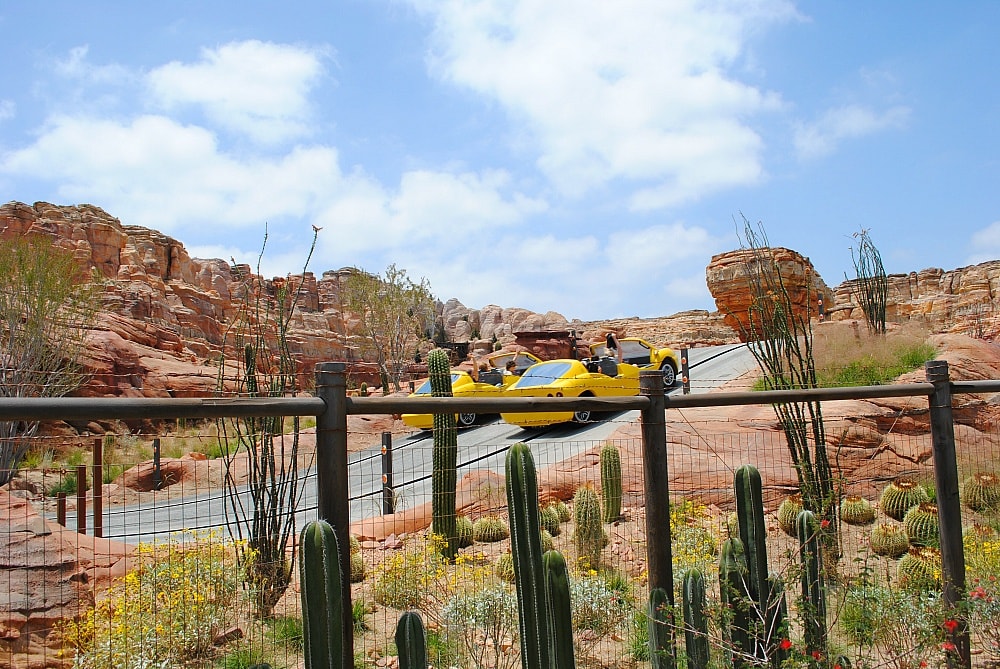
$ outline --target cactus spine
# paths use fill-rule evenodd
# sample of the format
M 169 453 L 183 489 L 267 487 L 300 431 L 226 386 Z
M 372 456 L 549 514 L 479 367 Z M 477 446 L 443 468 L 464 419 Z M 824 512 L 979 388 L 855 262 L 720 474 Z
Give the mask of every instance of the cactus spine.
M 599 568 L 601 550 L 604 544 L 605 534 L 603 529 L 600 502 L 596 492 L 591 484 L 587 483 L 577 489 L 574 499 L 574 512 L 575 528 L 573 537 L 577 550 L 578 558 L 584 568 L 595 569 Z
M 824 587 L 822 572 L 819 524 L 811 511 L 803 510 L 795 521 L 800 547 L 800 557 L 802 565 L 801 583 L 803 604 L 802 613 L 805 643 L 808 652 L 818 652 L 826 656 L 826 613 Z
M 528 445 L 519 442 L 510 447 L 505 464 L 507 501 L 511 527 L 511 547 L 514 558 L 514 568 L 518 604 L 522 665 L 526 669 L 549 669 L 549 645 L 547 634 L 546 614 L 538 506 L 537 482 L 534 462 Z
M 574 669 L 575 665 L 569 583 L 565 559 L 558 551 L 550 550 L 544 554 L 543 559 L 546 606 L 546 618 L 549 646 L 549 658 L 552 669 Z
M 992 473 L 980 472 L 971 476 L 963 482 L 961 494 L 962 502 L 971 510 L 979 512 L 995 511 L 1000 509 L 1000 477 Z
M 872 529 L 870 535 L 870 545 L 874 554 L 892 558 L 896 558 L 907 552 L 909 545 L 909 538 L 904 528 L 900 526 L 888 523 L 878 523 Z
M 788 652 L 781 647 L 781 640 L 787 633 L 787 603 L 784 590 L 784 583 L 779 575 L 772 572 L 768 577 L 769 591 L 769 606 L 765 618 L 765 637 L 768 642 L 768 655 L 770 663 L 773 669 L 779 669 L 788 657 Z
M 442 549 L 443 556 L 450 561 L 458 553 L 459 541 L 456 525 L 457 447 L 457 429 L 455 416 L 451 413 L 434 414 L 433 425 L 432 481 L 432 523 L 436 533 L 440 533 L 445 539 Z M 428 372 L 433 397 L 452 397 L 450 366 L 447 352 L 441 349 L 434 349 L 427 354 Z
M 930 590 L 940 588 L 940 576 L 942 569 L 942 558 L 939 550 L 935 548 L 922 546 L 923 547 L 911 547 L 907 553 L 901 558 L 897 566 L 897 577 L 902 587 L 915 590 Z
M 300 550 L 299 554 L 300 590 L 303 620 L 303 649 L 306 669 L 330 669 L 342 667 L 344 634 L 343 623 L 342 575 L 338 543 L 332 526 L 324 520 L 307 522 L 300 535 Z
M 402 614 L 398 621 L 395 636 L 395 641 L 398 653 L 399 669 L 427 669 L 426 646 L 424 628 L 419 615 L 413 611 L 409 611 Z
M 650 661 L 652 669 L 673 669 L 674 663 L 671 623 L 672 619 L 672 612 L 666 591 L 662 588 L 654 588 L 650 593 L 647 627 L 650 649 Z
M 780 529 L 791 538 L 796 536 L 795 522 L 799 512 L 803 509 L 802 497 L 801 494 L 794 494 L 783 499 L 778 508 L 777 514 L 777 518 Z
M 683 580 L 682 598 L 686 654 L 688 663 L 688 669 L 707 669 L 709 661 L 708 621 L 705 611 L 706 601 L 705 580 L 701 571 L 692 567 L 685 572 Z
M 852 525 L 864 525 L 872 523 L 875 519 L 875 510 L 873 505 L 865 498 L 858 496 L 847 496 L 841 501 L 840 508 L 840 515 L 842 520 L 846 523 Z
M 603 514 L 603 521 L 608 524 L 621 518 L 621 511 L 623 494 L 622 489 L 622 473 L 619 449 L 612 444 L 608 443 L 602 449 L 600 453 L 600 462 Z

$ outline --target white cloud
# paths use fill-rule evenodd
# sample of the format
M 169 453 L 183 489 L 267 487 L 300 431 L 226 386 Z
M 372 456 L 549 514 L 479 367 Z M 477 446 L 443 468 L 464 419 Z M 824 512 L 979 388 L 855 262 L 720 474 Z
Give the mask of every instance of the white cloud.
M 977 231 L 973 234 L 970 245 L 976 251 L 969 256 L 966 262 L 970 264 L 976 264 L 1000 258 L 1000 221 L 995 221 L 985 228 Z
M 66 78 L 80 81 L 90 84 L 118 84 L 126 82 L 134 78 L 128 68 L 117 64 L 105 65 L 93 65 L 88 61 L 89 45 L 84 45 L 71 48 L 65 59 L 56 61 L 54 69 L 56 73 Z
M 0 121 L 6 120 L 14 117 L 16 113 L 16 106 L 14 102 L 10 100 L 0 100 Z
M 537 146 L 539 166 L 564 193 L 578 194 L 612 180 L 622 179 L 644 184 L 633 205 L 638 208 L 662 207 L 697 198 L 722 187 L 756 182 L 761 176 L 761 139 L 745 120 L 752 115 L 781 106 L 779 97 L 734 79 L 730 72 L 741 58 L 748 35 L 755 28 L 794 17 L 794 9 L 785 1 L 715 3 L 705 6 L 650 0 L 582 3 L 578 0 L 498 0 L 479 2 L 410 0 L 435 20 L 432 71 L 442 78 L 499 101 L 530 135 L 525 145 Z
M 798 157 L 806 159 L 817 158 L 832 153 L 840 142 L 879 132 L 883 130 L 902 128 L 910 117 L 910 108 L 903 106 L 896 106 L 880 113 L 858 105 L 847 105 L 826 111 L 819 119 L 812 123 L 800 123 L 795 126 L 794 141 Z
M 155 99 L 168 110 L 187 105 L 200 106 L 214 123 L 246 135 L 259 142 L 271 144 L 307 135 L 311 113 L 308 94 L 324 73 L 323 60 L 325 51 L 253 40 L 227 44 L 215 49 L 204 49 L 197 63 L 172 62 L 149 72 L 148 83 Z

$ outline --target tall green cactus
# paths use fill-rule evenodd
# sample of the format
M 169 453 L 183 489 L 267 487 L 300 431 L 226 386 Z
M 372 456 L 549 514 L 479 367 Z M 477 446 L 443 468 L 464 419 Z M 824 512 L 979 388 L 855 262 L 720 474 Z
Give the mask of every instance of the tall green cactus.
M 520 442 L 510 446 L 505 465 L 507 501 L 511 530 L 511 547 L 514 558 L 514 568 L 518 605 L 522 665 L 524 669 L 549 669 L 549 648 L 539 520 L 536 470 L 529 446 Z
M 441 534 L 445 539 L 441 554 L 448 560 L 455 558 L 460 544 L 456 524 L 457 446 L 457 429 L 455 415 L 451 413 L 434 414 L 433 426 L 432 479 L 432 524 L 435 533 Z M 428 373 L 433 397 L 452 397 L 450 364 L 447 351 L 435 348 L 427 355 Z
M 600 453 L 600 465 L 603 511 L 603 519 L 605 523 L 610 523 L 620 519 L 623 498 L 621 461 L 619 449 L 611 443 L 606 443 Z
M 667 593 L 662 587 L 651 590 L 649 598 L 649 608 L 647 618 L 647 626 L 650 650 L 650 661 L 652 669 L 673 669 L 674 665 L 672 622 L 673 614 Z
M 332 526 L 324 520 L 307 522 L 300 535 L 299 567 L 300 575 L 300 591 L 303 620 L 303 648 L 306 669 L 325 669 L 342 668 L 343 663 L 344 619 L 342 592 L 342 574 L 340 562 L 339 546 Z
M 750 634 L 750 619 L 751 601 L 747 587 L 749 574 L 746 556 L 742 541 L 738 538 L 732 537 L 724 542 L 720 554 L 719 576 L 720 586 L 720 600 L 732 616 L 728 631 L 728 640 L 731 646 L 731 661 L 734 669 L 739 669 L 744 666 L 754 649 Z
M 688 669 L 707 669 L 709 662 L 708 618 L 705 613 L 706 601 L 705 581 L 704 576 L 698 568 L 691 568 L 686 571 L 683 578 L 682 599 L 686 653 Z
M 599 568 L 601 551 L 605 543 L 606 536 L 603 529 L 600 502 L 596 491 L 590 483 L 586 483 L 576 490 L 574 498 L 574 517 L 575 527 L 573 537 L 581 567 L 595 570 Z
M 821 558 L 821 548 L 819 534 L 819 524 L 811 511 L 805 510 L 800 512 L 796 520 L 796 526 L 800 547 L 800 556 L 802 567 L 801 583 L 803 604 L 802 611 L 805 644 L 807 652 L 817 652 L 825 657 L 827 653 L 826 608 Z
M 420 616 L 414 611 L 409 611 L 402 614 L 398 621 L 395 636 L 395 641 L 398 653 L 399 669 L 427 669 L 426 643 L 424 629 Z
M 759 471 L 751 465 L 743 465 L 735 473 L 735 489 L 740 538 L 746 552 L 747 566 L 749 571 L 748 584 L 751 597 L 756 601 L 760 611 L 766 610 L 768 589 L 767 580 L 768 574 L 766 544 L 766 531 L 762 497 L 762 484 Z
M 544 578 L 546 606 L 546 618 L 549 646 L 549 658 L 552 669 L 575 669 L 575 663 L 569 583 L 565 559 L 559 551 L 549 550 L 543 556 Z

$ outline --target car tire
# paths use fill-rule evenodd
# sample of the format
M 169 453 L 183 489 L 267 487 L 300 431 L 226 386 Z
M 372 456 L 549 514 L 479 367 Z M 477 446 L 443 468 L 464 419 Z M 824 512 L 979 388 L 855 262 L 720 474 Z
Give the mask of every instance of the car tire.
M 459 427 L 470 427 L 474 425 L 477 419 L 477 415 L 473 413 L 459 413 L 457 422 Z
M 668 389 L 673 387 L 675 385 L 677 378 L 677 371 L 673 364 L 670 360 L 666 360 L 661 365 L 660 370 L 663 375 L 664 387 Z
M 591 418 L 592 412 L 588 410 L 581 410 L 579 411 L 575 411 L 572 419 L 574 423 L 587 423 L 591 422 Z

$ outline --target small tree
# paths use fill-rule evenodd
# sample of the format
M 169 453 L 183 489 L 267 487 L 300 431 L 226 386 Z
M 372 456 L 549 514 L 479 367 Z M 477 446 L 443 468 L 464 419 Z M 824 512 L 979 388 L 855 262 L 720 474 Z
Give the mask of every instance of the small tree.
M 762 372 L 765 390 L 805 389 L 818 387 L 810 315 L 795 310 L 777 263 L 760 224 L 755 229 L 744 216 L 744 232 L 747 244 L 743 266 L 750 291 L 750 304 L 745 319 L 737 318 L 741 331 Z M 782 427 L 797 476 L 804 506 L 826 522 L 823 527 L 836 528 L 838 505 L 836 482 L 827 452 L 821 403 L 817 401 L 794 401 L 772 405 Z M 826 531 L 822 536 L 833 557 L 836 553 L 836 532 Z
M 70 252 L 55 247 L 43 236 L 0 240 L 0 397 L 62 397 L 80 387 L 86 378 L 79 361 L 87 331 L 93 327 L 97 311 L 97 289 L 86 278 Z M 13 477 L 38 429 L 38 422 L 0 421 L 0 486 Z
M 344 285 L 344 307 L 360 319 L 363 355 L 377 363 L 383 378 L 391 381 L 395 390 L 400 391 L 401 364 L 434 321 L 434 302 L 428 281 L 423 278 L 418 282 L 412 281 L 404 270 L 391 263 L 386 269 L 384 275 L 371 274 L 359 269 L 353 272 Z
M 295 511 L 301 501 L 300 470 L 309 465 L 300 454 L 300 420 L 292 416 L 290 431 L 286 435 L 281 417 L 250 417 L 219 420 L 220 443 L 226 463 L 227 522 L 231 533 L 235 537 L 246 577 L 255 592 L 257 616 L 268 619 L 290 583 L 295 556 L 294 541 L 291 555 L 286 558 L 286 548 L 296 533 Z M 224 352 L 219 367 L 218 390 L 222 391 L 235 384 L 238 395 L 244 397 L 281 397 L 298 393 L 301 387 L 288 339 L 290 323 L 301 296 L 302 284 L 279 279 L 266 284 L 259 275 L 262 248 L 256 275 L 242 276 L 242 299 L 235 318 L 225 333 Z M 248 478 L 245 491 L 236 474 L 237 457 L 247 459 Z M 315 232 L 303 269 L 304 274 L 314 251 L 317 236 Z M 228 361 L 225 352 L 233 357 Z
M 886 309 L 888 290 L 888 281 L 879 252 L 870 237 L 867 230 L 863 229 L 852 236 L 858 240 L 858 249 L 851 248 L 852 259 L 856 273 L 856 281 L 853 292 L 856 300 L 863 312 L 869 332 L 883 336 L 886 331 Z

